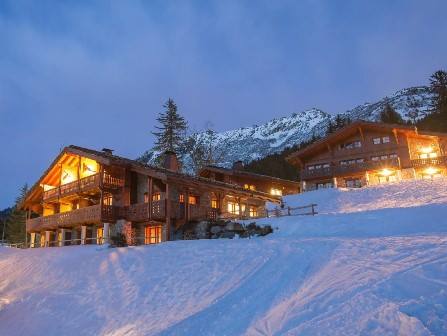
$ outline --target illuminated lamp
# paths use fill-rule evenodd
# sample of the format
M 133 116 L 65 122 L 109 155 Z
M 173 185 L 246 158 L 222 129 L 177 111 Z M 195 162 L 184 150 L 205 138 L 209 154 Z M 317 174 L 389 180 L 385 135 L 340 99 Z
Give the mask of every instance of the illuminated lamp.
M 385 168 L 380 171 L 380 175 L 385 176 L 389 176 L 393 174 L 393 171 L 387 168 Z
M 424 173 L 428 175 L 432 175 L 436 174 L 439 170 L 439 169 L 432 167 L 428 167 L 428 168 L 424 170 Z

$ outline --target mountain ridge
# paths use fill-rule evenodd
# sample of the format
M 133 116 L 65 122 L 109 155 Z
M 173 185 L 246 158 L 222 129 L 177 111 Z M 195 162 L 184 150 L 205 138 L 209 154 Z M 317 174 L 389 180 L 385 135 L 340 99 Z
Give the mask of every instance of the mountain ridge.
M 330 121 L 334 120 L 336 115 L 329 113 L 317 108 L 312 108 L 302 111 L 293 113 L 288 116 L 275 118 L 263 124 L 239 128 L 221 132 L 216 132 L 211 139 L 210 134 L 206 132 L 195 133 L 190 136 L 200 143 L 211 143 L 219 157 L 218 165 L 229 168 L 233 162 L 240 160 L 246 163 L 280 152 L 295 145 L 308 141 L 313 137 L 324 136 Z M 381 112 L 387 103 L 391 104 L 400 115 L 404 121 L 417 121 L 430 114 L 433 98 L 430 88 L 426 86 L 416 86 L 402 89 L 373 103 L 364 103 L 339 114 L 354 120 L 379 121 Z M 147 163 L 154 163 L 158 154 L 148 150 L 138 160 Z M 192 172 L 192 164 L 189 156 L 184 156 L 184 171 Z

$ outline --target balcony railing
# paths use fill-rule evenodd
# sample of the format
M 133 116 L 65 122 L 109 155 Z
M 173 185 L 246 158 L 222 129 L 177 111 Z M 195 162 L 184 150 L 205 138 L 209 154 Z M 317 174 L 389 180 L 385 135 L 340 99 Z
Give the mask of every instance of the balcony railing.
M 99 204 L 66 212 L 29 219 L 27 220 L 26 225 L 27 231 L 39 231 L 56 229 L 62 227 L 70 227 L 83 224 L 92 224 L 102 222 L 112 222 L 121 217 L 120 216 L 118 207 L 103 205 L 103 207 Z
M 76 193 L 88 191 L 100 187 L 100 178 L 101 174 L 99 173 L 59 186 L 43 192 L 43 200 L 46 201 L 56 198 L 60 198 L 71 195 Z M 110 175 L 104 172 L 102 184 L 104 189 L 115 189 L 124 186 L 124 179 L 122 178 Z
M 396 157 L 396 159 L 392 159 L 373 161 L 366 161 L 361 163 L 357 163 L 352 165 L 339 165 L 335 167 L 334 172 L 335 175 L 342 175 L 347 174 L 368 171 L 372 171 L 386 168 L 397 169 L 401 168 L 400 167 L 399 161 Z
M 349 165 L 337 165 L 325 168 L 315 169 L 310 170 L 306 169 L 301 172 L 301 179 L 324 178 L 330 178 L 330 177 L 348 174 L 367 171 L 372 171 L 381 169 L 386 168 L 398 169 L 400 167 L 399 158 L 391 159 L 376 161 L 366 161 Z
M 415 168 L 423 168 L 431 166 L 440 166 L 447 165 L 447 156 L 438 156 L 440 157 L 433 158 L 415 159 L 411 160 L 412 166 Z

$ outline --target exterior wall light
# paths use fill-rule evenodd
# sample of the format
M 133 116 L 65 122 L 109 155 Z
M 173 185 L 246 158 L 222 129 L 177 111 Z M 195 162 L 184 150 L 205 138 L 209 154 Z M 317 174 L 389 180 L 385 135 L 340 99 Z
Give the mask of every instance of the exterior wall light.
M 429 168 L 425 169 L 424 173 L 428 175 L 432 175 L 436 174 L 439 170 L 439 169 L 432 167 L 427 167 Z

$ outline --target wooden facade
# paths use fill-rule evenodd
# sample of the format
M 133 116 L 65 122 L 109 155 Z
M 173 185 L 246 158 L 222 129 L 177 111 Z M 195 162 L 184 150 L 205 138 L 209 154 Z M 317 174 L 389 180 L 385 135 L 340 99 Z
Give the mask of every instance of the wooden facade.
M 236 185 L 245 189 L 259 191 L 273 195 L 281 196 L 299 193 L 300 184 L 296 181 L 285 180 L 280 178 L 243 171 L 243 165 L 240 161 L 235 163 L 231 169 L 215 166 L 208 166 L 202 169 L 199 173 L 200 176 L 214 180 Z
M 331 187 L 360 187 L 364 185 L 390 182 L 412 178 L 432 178 L 446 174 L 447 162 L 447 134 L 421 131 L 412 126 L 396 125 L 357 121 L 303 149 L 291 154 L 287 159 L 299 169 L 302 191 Z
M 97 151 L 70 145 L 64 149 L 29 192 L 21 206 L 29 212 L 26 227 L 31 236 L 31 246 L 48 246 L 49 239 L 61 239 L 60 245 L 77 242 L 83 244 L 89 241 L 106 241 L 112 235 L 123 233 L 129 243 L 149 243 L 181 238 L 182 227 L 189 222 L 207 220 L 212 221 L 221 218 L 237 218 L 254 217 L 263 211 L 266 201 L 280 202 L 280 197 L 259 191 L 246 189 L 236 185 L 206 178 L 186 175 L 178 172 L 178 164 L 174 153 L 166 153 L 165 168 L 152 167 L 136 161 L 113 155 L 108 151 Z

